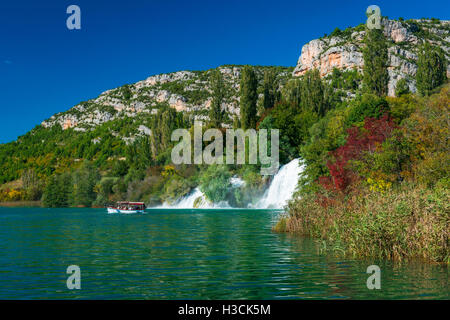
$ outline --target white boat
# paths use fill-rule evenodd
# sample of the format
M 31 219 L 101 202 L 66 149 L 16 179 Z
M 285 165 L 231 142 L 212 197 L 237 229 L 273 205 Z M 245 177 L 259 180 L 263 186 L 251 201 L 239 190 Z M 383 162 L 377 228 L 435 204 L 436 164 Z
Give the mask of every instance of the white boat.
M 123 202 L 117 202 L 117 205 L 114 207 L 107 207 L 107 212 L 110 213 L 130 214 L 139 213 L 144 213 L 146 208 L 144 202 L 125 202 L 121 201 Z

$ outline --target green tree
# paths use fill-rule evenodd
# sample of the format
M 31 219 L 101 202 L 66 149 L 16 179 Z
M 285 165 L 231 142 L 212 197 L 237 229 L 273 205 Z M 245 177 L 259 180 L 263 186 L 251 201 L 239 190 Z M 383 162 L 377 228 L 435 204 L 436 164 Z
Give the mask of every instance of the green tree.
M 217 203 L 218 202 L 225 200 L 230 189 L 231 185 L 230 181 L 231 175 L 226 166 L 222 165 L 218 166 L 216 165 L 212 165 L 207 167 L 208 168 L 200 178 L 200 189 L 206 196 L 210 200 Z
M 402 78 L 397 82 L 395 92 L 396 97 L 399 97 L 410 92 L 405 78 Z
M 68 207 L 70 204 L 70 198 L 72 190 L 72 181 L 70 173 L 64 173 L 62 174 L 57 174 L 50 176 L 50 177 L 44 191 L 42 199 L 44 206 L 49 207 Z
M 274 72 L 271 70 L 266 70 L 264 74 L 263 89 L 263 106 L 265 110 L 266 110 L 273 107 L 275 103 L 277 91 Z
M 364 41 L 365 45 L 363 49 L 364 66 L 363 69 L 363 81 L 366 91 L 381 96 L 387 95 L 387 87 L 389 79 L 389 76 L 387 68 L 388 64 L 388 50 L 386 40 L 381 30 L 378 29 L 366 30 L 366 36 Z
M 242 74 L 240 86 L 240 101 L 241 123 L 242 128 L 247 129 L 251 128 L 255 128 L 256 124 L 257 108 L 257 101 L 258 97 L 257 90 L 257 80 L 255 72 L 251 66 L 245 66 L 242 71 Z
M 416 75 L 417 87 L 418 91 L 423 95 L 429 95 L 432 90 L 437 87 L 444 83 L 446 79 L 446 75 L 447 61 L 444 53 L 441 48 L 433 46 L 426 42 L 419 50 L 418 63 L 418 67 Z
M 29 200 L 33 201 L 38 200 L 41 198 L 43 190 L 42 189 L 42 183 L 39 177 L 35 171 L 34 169 L 26 169 L 22 174 L 21 180 L 22 180 L 24 191 L 25 189 L 26 195 L 26 199 Z
M 301 102 L 302 84 L 302 83 L 301 79 L 293 79 L 289 81 L 288 81 L 284 87 L 283 88 L 282 93 L 283 99 L 299 108 Z
M 209 113 L 210 119 L 210 124 L 215 128 L 220 128 L 222 123 L 224 119 L 224 110 L 222 110 L 222 104 L 224 97 L 224 86 L 222 73 L 218 70 L 214 70 L 212 74 L 210 84 L 212 91 L 212 97 L 211 108 Z
M 315 112 L 320 116 L 324 116 L 328 108 L 327 102 L 324 95 L 325 89 L 325 85 L 320 77 L 320 73 L 316 68 L 305 73 L 302 80 L 301 91 L 301 104 L 304 109 Z
M 80 168 L 76 170 L 73 174 L 73 185 L 72 196 L 71 201 L 73 205 L 90 207 L 95 200 L 97 196 L 94 190 L 95 187 L 100 178 L 98 171 L 89 161 L 85 161 Z

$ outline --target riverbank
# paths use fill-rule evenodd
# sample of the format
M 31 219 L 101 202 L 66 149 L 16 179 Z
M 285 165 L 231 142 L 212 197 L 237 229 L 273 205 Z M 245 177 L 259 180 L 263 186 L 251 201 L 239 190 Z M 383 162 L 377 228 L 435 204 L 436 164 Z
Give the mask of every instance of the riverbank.
M 450 204 L 450 193 L 445 187 L 427 188 L 407 185 L 393 189 L 386 193 L 373 192 L 367 189 L 363 189 L 349 196 L 337 199 L 325 205 L 312 196 L 308 196 L 290 203 L 288 211 L 289 215 L 280 219 L 274 230 L 280 232 L 290 232 L 313 237 L 322 240 L 323 249 L 333 251 L 344 255 L 362 258 L 369 258 L 386 259 L 398 261 L 414 259 L 419 259 L 431 262 L 450 263 Z
M 10 201 L 6 202 L 0 202 L 0 207 L 42 207 L 42 202 L 40 201 Z

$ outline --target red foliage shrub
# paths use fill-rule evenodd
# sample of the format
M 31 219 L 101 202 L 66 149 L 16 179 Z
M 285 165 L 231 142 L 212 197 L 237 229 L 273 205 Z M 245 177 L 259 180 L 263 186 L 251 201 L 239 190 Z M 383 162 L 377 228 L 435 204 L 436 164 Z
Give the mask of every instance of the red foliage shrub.
M 348 137 L 344 145 L 329 153 L 331 157 L 327 164 L 331 177 L 319 177 L 319 183 L 327 190 L 332 191 L 345 192 L 347 188 L 358 176 L 348 167 L 348 162 L 359 158 L 363 152 L 367 151 L 371 152 L 375 151 L 376 147 L 389 137 L 396 125 L 386 113 L 381 119 L 371 118 L 366 118 L 364 124 L 364 128 L 353 127 L 348 130 Z

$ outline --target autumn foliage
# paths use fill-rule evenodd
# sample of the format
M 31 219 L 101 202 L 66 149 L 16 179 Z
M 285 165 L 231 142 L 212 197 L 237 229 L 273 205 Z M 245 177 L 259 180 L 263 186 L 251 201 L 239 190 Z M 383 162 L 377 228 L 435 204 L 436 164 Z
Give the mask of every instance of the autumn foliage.
M 395 127 L 393 120 L 386 114 L 379 119 L 371 118 L 365 119 L 363 128 L 353 127 L 348 130 L 348 137 L 344 145 L 329 153 L 331 159 L 326 163 L 329 170 L 330 176 L 323 176 L 319 178 L 319 183 L 327 190 L 336 192 L 345 193 L 347 189 L 354 181 L 358 179 L 358 175 L 350 168 L 350 162 L 357 159 L 365 152 L 375 152 L 378 145 L 388 138 Z

